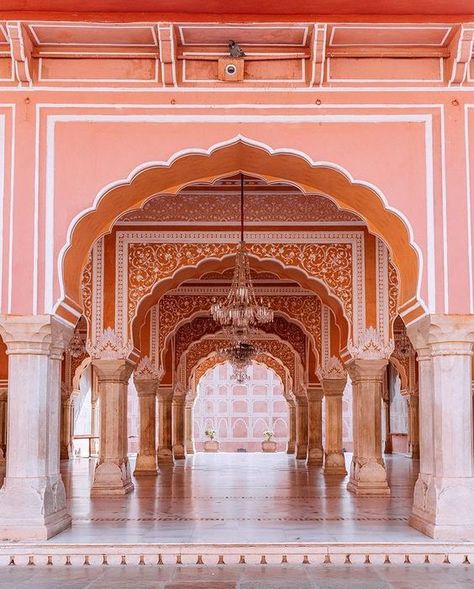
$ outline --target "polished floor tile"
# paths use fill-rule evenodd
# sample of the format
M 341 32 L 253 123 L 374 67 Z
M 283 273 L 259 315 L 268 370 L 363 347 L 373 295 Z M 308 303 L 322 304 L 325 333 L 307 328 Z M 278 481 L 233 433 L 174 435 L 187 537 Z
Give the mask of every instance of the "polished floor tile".
M 128 496 L 117 498 L 89 498 L 89 491 L 95 461 L 78 459 L 62 463 L 62 469 L 74 526 L 53 539 L 57 542 L 111 542 L 196 543 L 203 542 L 228 543 L 279 542 L 428 541 L 427 537 L 407 526 L 418 463 L 400 455 L 387 456 L 387 468 L 393 495 L 388 498 L 356 498 L 346 490 L 347 477 L 324 477 L 321 468 L 308 468 L 305 463 L 283 453 L 271 454 L 252 453 L 246 454 L 229 453 L 211 454 L 198 453 L 161 470 L 157 477 L 134 478 L 135 490 Z

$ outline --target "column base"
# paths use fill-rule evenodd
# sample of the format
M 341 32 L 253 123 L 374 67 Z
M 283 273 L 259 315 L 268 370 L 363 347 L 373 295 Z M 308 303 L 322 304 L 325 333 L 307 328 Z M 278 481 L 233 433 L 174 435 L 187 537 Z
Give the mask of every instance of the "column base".
M 308 450 L 307 457 L 306 461 L 308 465 L 315 466 L 322 466 L 323 462 L 323 450 L 320 448 L 312 448 Z
M 363 461 L 353 458 L 351 468 L 350 479 L 347 488 L 350 492 L 358 496 L 390 496 L 390 488 L 387 481 L 385 466 L 375 461 Z
M 304 459 L 304 461 L 307 457 L 307 445 L 299 444 L 296 447 L 296 459 Z
M 90 497 L 109 496 L 122 496 L 128 494 L 135 488 L 131 481 L 129 464 L 128 459 L 120 465 L 109 462 L 105 462 L 97 465 L 91 490 Z
M 409 450 L 410 457 L 413 459 L 420 459 L 420 451 L 419 444 L 411 444 Z
M 186 455 L 191 454 L 195 454 L 195 450 L 194 445 L 191 441 L 191 443 L 187 443 L 185 446 L 185 453 Z
M 323 473 L 326 475 L 340 475 L 347 476 L 347 471 L 345 467 L 345 458 L 343 452 L 332 452 L 330 453 L 326 453 L 324 459 L 324 464 Z
M 173 454 L 171 449 L 170 449 L 164 448 L 166 449 L 160 449 L 157 454 L 157 459 L 158 465 L 172 465 L 174 462 Z
M 22 540 L 46 540 L 71 526 L 71 517 L 66 510 L 65 490 L 61 478 L 46 478 L 6 479 L 5 484 L 0 493 L 0 539 L 9 541 Z
M 287 449 L 287 454 L 295 454 L 295 443 L 293 442 L 288 442 Z
M 135 468 L 134 472 L 134 476 L 156 476 L 158 473 L 158 468 L 155 454 L 151 455 L 139 454 L 137 456 Z
M 413 507 L 409 520 L 409 525 L 429 536 L 438 540 L 469 542 L 474 541 L 474 514 L 472 507 L 474 500 L 474 478 L 436 478 L 420 474 L 415 486 Z
M 185 450 L 183 445 L 181 444 L 177 444 L 173 446 L 173 455 L 174 459 L 178 460 L 185 459 Z
M 60 451 L 60 460 L 68 460 L 72 458 L 73 458 L 73 451 L 72 446 L 61 446 Z

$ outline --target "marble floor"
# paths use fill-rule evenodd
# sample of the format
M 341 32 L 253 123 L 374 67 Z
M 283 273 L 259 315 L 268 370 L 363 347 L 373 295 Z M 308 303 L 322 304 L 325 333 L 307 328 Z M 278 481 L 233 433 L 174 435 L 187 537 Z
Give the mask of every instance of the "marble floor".
M 363 567 L 363 565 L 347 567 L 299 565 L 274 566 L 199 567 L 191 566 L 151 568 L 143 567 L 124 570 L 120 568 L 94 568 L 74 567 L 42 569 L 12 568 L 3 569 L 0 578 L 0 589 L 105 589 L 312 589 L 458 589 L 474 587 L 474 570 L 470 567 L 447 567 L 442 565 L 380 566 Z
M 426 542 L 430 539 L 407 525 L 412 498 L 412 490 L 417 474 L 417 462 L 401 455 L 388 456 L 386 461 L 392 494 L 390 498 L 357 498 L 346 491 L 347 477 L 324 477 L 320 468 L 310 468 L 286 454 L 238 453 L 202 454 L 198 453 L 161 470 L 159 476 L 135 478 L 135 491 L 126 497 L 101 499 L 88 497 L 94 460 L 80 459 L 63 462 L 62 468 L 73 526 L 53 539 L 55 543 L 125 542 L 178 543 L 329 542 Z

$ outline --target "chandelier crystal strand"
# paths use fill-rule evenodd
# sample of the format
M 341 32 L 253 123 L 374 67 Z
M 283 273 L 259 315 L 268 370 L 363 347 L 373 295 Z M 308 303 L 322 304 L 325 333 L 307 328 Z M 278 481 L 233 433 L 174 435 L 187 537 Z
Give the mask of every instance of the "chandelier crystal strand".
M 241 238 L 238 251 L 236 252 L 234 273 L 231 288 L 224 302 L 215 302 L 211 308 L 212 318 L 222 326 L 224 331 L 236 342 L 246 341 L 252 332 L 258 325 L 272 322 L 274 317 L 273 310 L 268 306 L 264 305 L 262 299 L 258 303 L 251 277 L 249 259 L 244 238 L 244 178 L 241 173 L 241 217 L 240 221 L 241 229 Z
M 249 378 L 247 372 L 248 367 L 251 365 L 252 361 L 259 352 L 258 348 L 249 342 L 238 342 L 220 351 L 231 364 L 233 368 L 232 378 L 237 381 L 237 383 L 242 384 Z

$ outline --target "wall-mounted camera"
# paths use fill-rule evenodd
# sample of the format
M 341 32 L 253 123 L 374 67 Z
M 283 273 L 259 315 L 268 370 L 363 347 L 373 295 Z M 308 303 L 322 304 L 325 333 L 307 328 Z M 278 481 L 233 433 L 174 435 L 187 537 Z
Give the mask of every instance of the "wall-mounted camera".
M 242 81 L 244 78 L 244 57 L 223 57 L 218 59 L 218 79 L 222 81 L 226 81 L 230 82 L 237 81 Z

